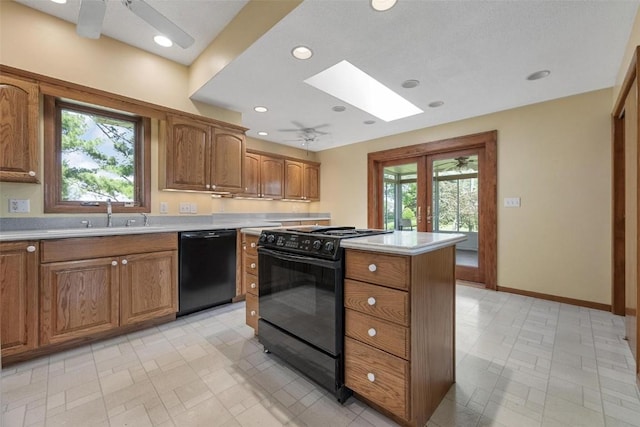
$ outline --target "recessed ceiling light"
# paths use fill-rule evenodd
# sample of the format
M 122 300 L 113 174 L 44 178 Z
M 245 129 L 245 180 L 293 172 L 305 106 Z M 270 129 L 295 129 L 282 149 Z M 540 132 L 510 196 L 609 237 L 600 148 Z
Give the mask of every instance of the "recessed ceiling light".
M 264 131 L 260 131 L 256 133 L 260 136 L 267 136 L 268 134 L 268 133 Z
M 422 110 L 346 60 L 344 60 L 303 81 L 308 84 L 387 122 L 423 113 Z
M 269 110 L 266 107 L 262 106 L 256 106 L 255 108 L 254 106 L 254 111 L 261 113 L 267 112 Z
M 67 0 L 51 0 L 52 2 L 60 4 L 64 4 L 67 3 Z
M 364 124 L 369 125 L 370 125 L 375 123 L 375 120 L 367 120 L 363 122 Z
M 155 43 L 163 47 L 171 47 L 173 44 L 172 40 L 165 36 L 161 35 L 155 35 L 154 38 Z
M 390 9 L 396 4 L 397 0 L 371 0 L 371 6 L 374 10 L 379 11 L 386 11 Z
M 313 55 L 313 53 L 310 48 L 309 48 L 305 46 L 298 46 L 294 48 L 293 48 L 291 54 L 296 58 L 301 60 L 305 60 L 311 58 Z
M 541 79 L 546 77 L 550 75 L 550 71 L 548 70 L 542 70 L 533 73 L 528 76 L 527 79 L 531 81 Z
M 444 103 L 443 101 L 434 101 L 428 104 L 428 106 L 432 108 L 436 108 L 441 106 L 445 104 Z
M 420 83 L 418 80 L 412 79 L 410 80 L 406 80 L 406 81 L 402 83 L 402 87 L 408 89 L 417 87 Z
M 344 112 L 346 109 L 347 108 L 341 105 L 336 106 L 332 107 L 332 110 L 336 112 Z

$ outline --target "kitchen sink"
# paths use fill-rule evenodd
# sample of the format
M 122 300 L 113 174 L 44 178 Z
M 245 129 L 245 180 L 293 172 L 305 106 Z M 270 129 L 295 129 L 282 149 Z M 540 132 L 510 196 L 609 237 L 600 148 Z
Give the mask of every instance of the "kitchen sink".
M 166 228 L 162 226 L 147 226 L 129 227 L 121 226 L 119 227 L 102 227 L 80 228 L 58 229 L 54 229 L 46 230 L 47 233 L 52 234 L 112 234 L 110 233 L 121 234 L 125 232 L 130 232 L 134 233 L 138 232 L 160 230 Z

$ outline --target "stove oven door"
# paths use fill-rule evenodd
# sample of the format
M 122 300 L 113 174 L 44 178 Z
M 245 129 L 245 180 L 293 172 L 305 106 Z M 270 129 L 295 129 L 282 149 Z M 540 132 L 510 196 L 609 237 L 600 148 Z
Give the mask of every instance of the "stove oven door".
M 291 254 L 260 247 L 258 251 L 259 257 L 259 303 L 261 319 L 282 330 L 335 357 L 342 353 L 342 337 L 344 328 L 343 311 L 343 280 L 342 261 L 333 261 Z

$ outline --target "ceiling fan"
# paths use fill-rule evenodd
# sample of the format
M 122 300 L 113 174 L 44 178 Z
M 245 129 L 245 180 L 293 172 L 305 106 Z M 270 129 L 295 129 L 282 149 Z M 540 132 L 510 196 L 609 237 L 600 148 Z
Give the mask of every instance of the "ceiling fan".
M 122 4 L 143 20 L 160 32 L 160 33 L 174 42 L 183 48 L 187 48 L 194 43 L 194 39 L 179 27 L 143 0 L 121 0 Z M 101 31 L 106 9 L 107 0 L 82 0 L 79 15 L 77 26 L 77 33 L 81 36 L 89 38 L 96 39 L 100 37 Z
M 436 164 L 434 164 L 434 168 L 440 171 L 448 171 L 455 170 L 459 171 L 471 169 L 472 170 L 477 170 L 477 157 L 470 158 L 469 156 L 460 156 L 453 159 Z
M 307 127 L 300 123 L 301 122 L 293 121 L 291 122 L 298 128 L 290 129 L 280 129 L 277 131 L 286 132 L 297 132 L 303 135 L 328 135 L 328 132 L 318 131 L 317 129 L 329 126 L 329 124 L 324 124 L 313 127 Z

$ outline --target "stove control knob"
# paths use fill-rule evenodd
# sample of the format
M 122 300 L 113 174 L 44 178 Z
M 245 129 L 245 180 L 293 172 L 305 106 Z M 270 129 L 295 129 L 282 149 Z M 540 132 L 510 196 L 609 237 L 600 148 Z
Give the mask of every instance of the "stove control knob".
M 313 243 L 313 247 L 316 251 L 317 250 L 321 249 L 322 245 L 322 242 L 319 240 L 315 240 Z
M 335 246 L 333 242 L 330 241 L 325 243 L 324 248 L 326 252 L 331 252 L 333 251 Z
M 272 234 L 271 234 L 267 236 L 267 239 L 266 237 L 268 243 L 273 243 L 275 240 L 275 236 Z
M 266 234 L 261 234 L 259 240 L 261 242 L 267 241 L 266 240 Z

